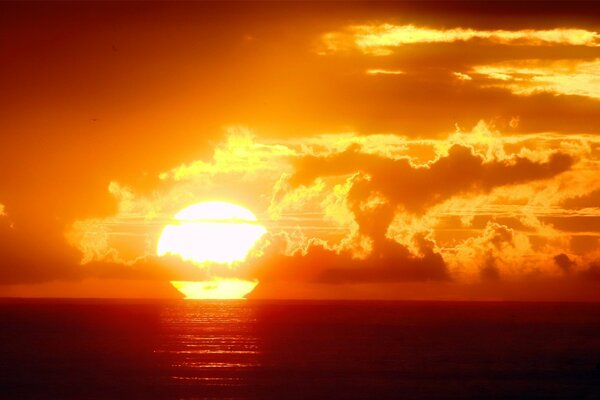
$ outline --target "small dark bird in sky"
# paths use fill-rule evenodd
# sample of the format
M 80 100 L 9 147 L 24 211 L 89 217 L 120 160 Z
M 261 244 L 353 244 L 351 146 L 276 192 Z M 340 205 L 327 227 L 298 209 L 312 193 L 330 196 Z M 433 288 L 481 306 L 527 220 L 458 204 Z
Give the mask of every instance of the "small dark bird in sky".
M 93 122 L 97 122 L 97 118 L 91 118 L 90 121 Z
M 112 44 L 112 50 L 113 52 L 117 52 L 118 50 L 118 49 L 115 44 Z

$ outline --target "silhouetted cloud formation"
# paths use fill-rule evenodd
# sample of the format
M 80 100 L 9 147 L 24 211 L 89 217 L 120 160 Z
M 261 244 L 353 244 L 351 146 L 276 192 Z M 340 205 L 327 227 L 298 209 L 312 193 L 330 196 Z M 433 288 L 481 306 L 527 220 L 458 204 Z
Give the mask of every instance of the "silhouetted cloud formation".
M 579 274 L 580 277 L 587 280 L 596 281 L 600 281 L 600 260 L 596 260 L 592 262 L 591 262 L 586 269 L 582 270 Z
M 347 250 L 335 251 L 320 244 L 312 244 L 306 250 L 285 256 L 283 251 L 271 250 L 273 255 L 268 255 L 258 262 L 258 275 L 261 280 L 301 280 L 326 283 L 407 281 L 412 280 L 442 280 L 450 278 L 446 263 L 433 242 L 422 235 L 415 238 L 416 252 L 387 237 L 388 229 L 398 210 L 402 209 L 414 214 L 424 213 L 431 207 L 459 194 L 488 192 L 495 187 L 549 178 L 569 169 L 574 161 L 568 154 L 553 153 L 546 162 L 538 162 L 522 157 L 486 161 L 468 146 L 454 145 L 449 149 L 448 154 L 423 167 L 415 167 L 406 159 L 392 159 L 374 155 L 361 153 L 359 146 L 352 146 L 343 152 L 323 157 L 311 156 L 301 158 L 296 161 L 294 174 L 290 179 L 291 186 L 310 185 L 316 178 L 356 174 L 348 195 L 348 205 L 358 226 L 358 234 L 370 240 L 370 250 L 365 258 L 353 258 Z M 483 279 L 496 281 L 500 276 L 493 254 L 489 253 L 480 272 Z M 506 242 L 513 242 L 512 231 L 505 229 L 496 229 L 488 242 L 497 247 Z
M 421 244 L 420 255 L 412 255 L 406 247 L 391 240 L 386 239 L 376 247 L 377 250 L 370 254 L 368 258 L 362 259 L 353 258 L 348 252 L 337 253 L 318 244 L 310 246 L 305 253 L 299 252 L 289 256 L 284 255 L 278 248 L 281 244 L 275 244 L 266 256 L 254 262 L 248 269 L 249 274 L 258 277 L 261 281 L 288 281 L 337 284 L 344 283 L 364 283 L 435 280 L 450 280 L 446 265 L 441 255 L 434 251 L 430 242 L 423 240 Z
M 600 207 L 600 190 L 595 190 L 582 196 L 574 197 L 568 199 L 563 202 L 564 208 L 576 209 L 581 208 L 596 207 Z
M 553 259 L 557 266 L 566 273 L 570 272 L 572 268 L 576 263 L 572 260 L 566 255 L 566 254 L 563 253 L 556 255 Z
M 481 278 L 484 280 L 495 281 L 500 279 L 500 272 L 497 266 L 494 258 L 490 254 L 490 256 L 486 258 L 485 262 L 480 271 Z
M 350 193 L 350 198 L 355 201 L 366 200 L 370 194 L 378 192 L 394 205 L 402 206 L 408 211 L 414 213 L 422 213 L 430 207 L 458 194 L 469 193 L 488 192 L 496 187 L 549 178 L 570 169 L 574 161 L 570 155 L 559 153 L 552 154 L 547 162 L 538 162 L 519 156 L 504 160 L 485 161 L 483 157 L 474 154 L 471 148 L 460 145 L 453 145 L 449 150 L 447 155 L 424 167 L 413 167 L 407 159 L 392 159 L 360 153 L 356 147 L 351 147 L 344 152 L 327 157 L 306 157 L 299 160 L 296 166 L 296 172 L 291 180 L 295 185 L 308 184 L 318 177 L 364 172 L 367 176 L 354 184 Z

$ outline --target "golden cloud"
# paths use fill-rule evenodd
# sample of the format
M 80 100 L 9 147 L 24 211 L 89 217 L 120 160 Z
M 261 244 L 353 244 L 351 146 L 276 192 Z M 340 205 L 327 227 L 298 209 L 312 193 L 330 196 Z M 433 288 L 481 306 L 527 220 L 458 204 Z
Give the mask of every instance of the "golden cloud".
M 482 65 L 473 67 L 473 73 L 477 74 L 486 79 L 483 86 L 505 88 L 517 95 L 530 95 L 543 92 L 560 95 L 574 95 L 600 99 L 600 58 L 592 61 L 572 60 L 549 61 L 543 60 L 525 60 L 508 62 L 491 65 Z
M 451 74 L 459 80 L 464 81 L 471 81 L 472 79 L 472 77 L 467 74 L 459 72 L 454 72 Z
M 190 164 L 182 165 L 160 175 L 161 180 L 171 179 L 177 181 L 210 177 L 220 174 L 252 174 L 258 171 L 264 172 L 271 170 L 278 170 L 279 165 L 273 162 L 276 159 L 289 157 L 294 155 L 294 151 L 285 145 L 258 143 L 252 133 L 247 129 L 239 127 L 228 128 L 228 137 L 226 141 L 215 148 L 211 162 L 197 161 Z
M 368 69 L 366 72 L 367 75 L 399 75 L 404 74 L 404 72 L 400 70 L 396 70 L 378 69 Z
M 325 54 L 350 49 L 357 49 L 366 54 L 381 56 L 389 55 L 394 52 L 394 48 L 405 45 L 427 43 L 445 43 L 462 42 L 476 40 L 493 44 L 536 46 L 566 45 L 579 46 L 598 46 L 600 42 L 600 33 L 583 29 L 569 28 L 558 28 L 543 30 L 530 29 L 516 30 L 481 30 L 466 28 L 439 29 L 412 25 L 398 25 L 387 23 L 381 24 L 359 25 L 352 25 L 341 31 L 324 34 L 321 39 L 321 47 L 318 53 Z

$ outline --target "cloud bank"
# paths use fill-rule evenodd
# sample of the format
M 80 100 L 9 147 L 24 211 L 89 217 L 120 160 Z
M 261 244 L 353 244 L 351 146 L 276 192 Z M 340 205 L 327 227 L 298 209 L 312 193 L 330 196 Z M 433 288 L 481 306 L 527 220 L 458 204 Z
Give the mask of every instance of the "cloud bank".
M 545 218 L 571 219 L 574 210 L 583 210 L 598 188 L 594 180 L 596 156 L 589 151 L 599 140 L 591 136 L 537 135 L 503 135 L 490 124 L 481 122 L 470 131 L 457 130 L 443 139 L 412 139 L 395 135 L 326 135 L 263 142 L 246 129 L 233 129 L 226 140 L 217 146 L 213 158 L 182 165 L 160 175 L 162 188 L 146 195 L 114 182 L 109 188 L 119 203 L 119 212 L 112 217 L 82 220 L 75 223 L 69 233 L 72 242 L 82 253 L 84 267 L 108 262 L 144 270 L 144 265 L 160 265 L 160 276 L 169 277 L 169 262 L 156 257 L 156 242 L 162 228 L 179 209 L 197 202 L 218 198 L 240 203 L 254 212 L 268 232 L 246 261 L 231 269 L 176 267 L 171 274 L 179 279 L 197 279 L 215 274 L 256 279 L 266 283 L 288 282 L 338 285 L 422 281 L 476 282 L 532 279 L 536 276 L 559 277 L 567 270 L 580 277 L 594 276 L 593 263 L 597 256 L 592 250 L 577 253 L 570 244 L 579 233 L 559 230 Z

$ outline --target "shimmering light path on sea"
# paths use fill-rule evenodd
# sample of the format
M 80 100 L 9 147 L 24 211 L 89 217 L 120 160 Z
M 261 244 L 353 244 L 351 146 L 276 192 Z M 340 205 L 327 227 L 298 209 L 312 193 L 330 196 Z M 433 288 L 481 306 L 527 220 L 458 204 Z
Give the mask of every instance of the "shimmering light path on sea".
M 172 369 L 172 379 L 181 381 L 185 385 L 187 381 L 201 382 L 208 386 L 228 386 L 243 385 L 248 372 L 260 366 L 259 352 L 260 344 L 256 332 L 256 322 L 255 309 L 244 301 L 199 302 L 190 301 L 167 306 L 162 310 L 161 317 L 163 324 L 162 339 L 157 353 L 165 353 Z

